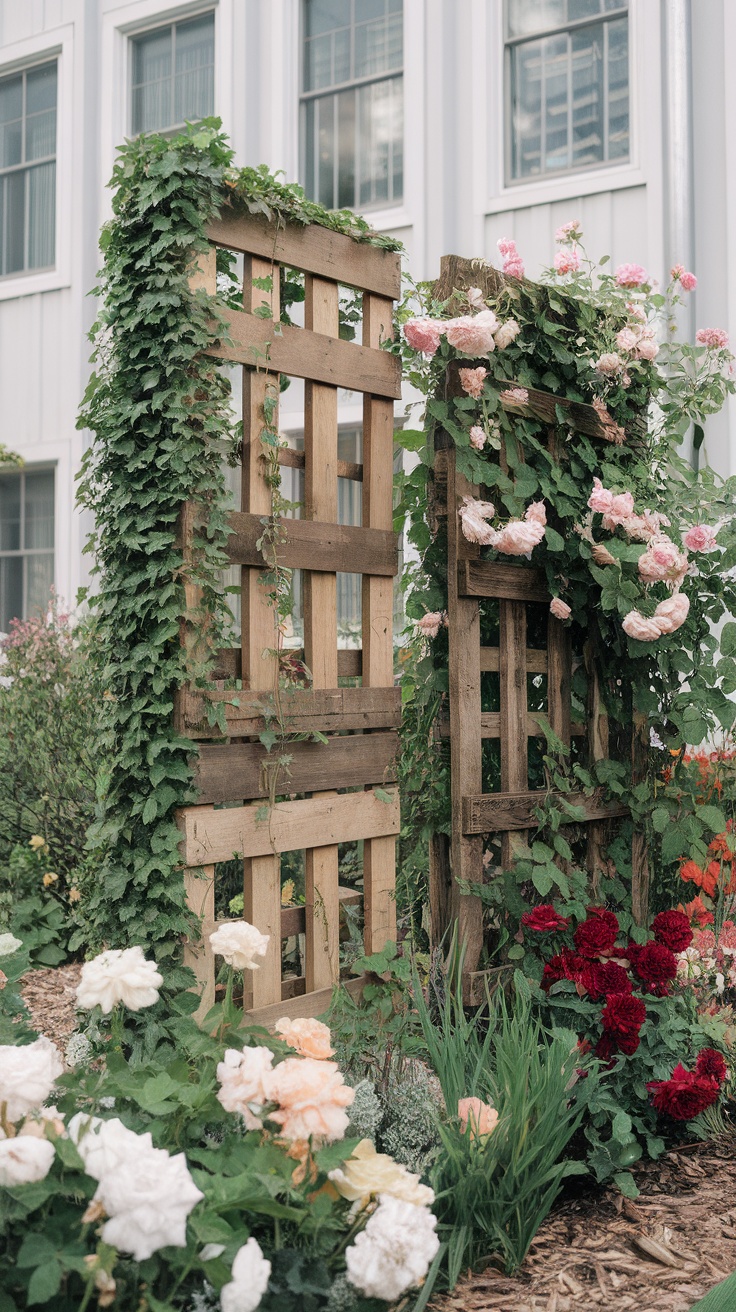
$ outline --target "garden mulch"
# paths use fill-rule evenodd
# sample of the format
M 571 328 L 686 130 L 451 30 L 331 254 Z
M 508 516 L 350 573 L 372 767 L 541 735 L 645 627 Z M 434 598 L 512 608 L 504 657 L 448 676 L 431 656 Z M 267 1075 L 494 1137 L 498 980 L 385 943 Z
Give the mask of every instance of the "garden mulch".
M 29 1010 L 34 1028 L 52 1040 L 63 1054 L 68 1038 L 77 1026 L 75 1011 L 75 993 L 81 974 L 81 963 L 70 963 L 59 967 L 29 971 L 24 978 L 21 991 L 24 1000 Z
M 641 1196 L 633 1203 L 611 1189 L 596 1195 L 581 1195 L 561 1201 L 539 1231 L 519 1274 L 510 1278 L 491 1268 L 461 1280 L 452 1293 L 429 1304 L 433 1312 L 582 1312 L 586 1309 L 606 1308 L 606 1312 L 686 1312 L 715 1285 L 736 1270 L 736 1140 L 736 1136 L 674 1150 L 636 1173 Z

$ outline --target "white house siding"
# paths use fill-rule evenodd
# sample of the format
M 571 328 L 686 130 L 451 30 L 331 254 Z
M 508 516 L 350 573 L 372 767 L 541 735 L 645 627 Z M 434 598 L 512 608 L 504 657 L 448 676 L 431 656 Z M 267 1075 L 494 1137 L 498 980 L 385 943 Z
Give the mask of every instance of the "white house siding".
M 89 371 L 87 333 L 97 306 L 88 295 L 98 266 L 97 233 L 112 204 L 106 184 L 128 123 L 127 54 L 130 35 L 165 20 L 215 9 L 215 108 L 230 135 L 238 163 L 265 163 L 294 180 L 299 167 L 300 0 L 215 0 L 212 4 L 173 0 L 0 0 L 0 74 L 59 51 L 57 266 L 53 273 L 0 279 L 0 439 L 21 452 L 29 465 L 50 461 L 56 464 L 56 580 L 58 591 L 69 601 L 88 574 L 80 545 L 89 527 L 73 509 L 73 484 L 85 438 L 75 430 L 76 413 Z M 663 8 L 685 0 L 630 0 L 631 156 L 627 163 L 510 185 L 505 180 L 502 0 L 404 0 L 405 192 L 401 205 L 368 215 L 377 227 L 402 239 L 414 278 L 432 279 L 445 252 L 496 260 L 499 236 L 515 237 L 531 277 L 552 260 L 554 227 L 571 218 L 581 218 L 589 252 L 642 263 L 661 281 L 673 259 L 686 255 L 668 250 L 667 120 Z M 736 228 L 736 84 L 730 73 L 736 61 L 736 5 L 730 0 L 692 0 L 692 38 L 694 222 L 693 263 L 700 282 L 692 304 L 692 325 L 729 327 L 736 338 L 736 259 L 728 241 Z M 736 403 L 722 416 L 708 421 L 706 443 L 709 459 L 722 473 L 736 471 Z M 301 386 L 295 383 L 283 397 L 282 420 L 285 432 L 301 427 Z M 360 421 L 356 397 L 341 395 L 341 417 L 346 424 Z

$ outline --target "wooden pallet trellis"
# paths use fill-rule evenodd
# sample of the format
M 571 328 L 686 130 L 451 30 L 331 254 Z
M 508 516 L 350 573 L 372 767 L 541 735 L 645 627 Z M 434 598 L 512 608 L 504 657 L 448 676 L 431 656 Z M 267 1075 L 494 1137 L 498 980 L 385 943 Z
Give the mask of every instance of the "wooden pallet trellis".
M 392 527 L 393 401 L 401 395 L 400 361 L 380 347 L 391 338 L 393 304 L 401 289 L 399 256 L 319 226 L 281 225 L 229 210 L 209 226 L 210 250 L 201 258 L 194 284 L 216 291 L 216 247 L 243 255 L 243 310 L 225 310 L 230 344 L 220 343 L 210 353 L 243 368 L 242 510 L 230 514 L 229 560 L 241 568 L 242 649 L 217 653 L 215 679 L 242 679 L 243 691 L 181 689 L 175 711 L 179 731 L 200 743 L 196 772 L 198 803 L 179 812 L 189 904 L 203 919 L 201 942 L 188 945 L 187 958 L 202 983 L 202 1013 L 214 1000 L 215 963 L 207 940 L 215 922 L 215 866 L 237 855 L 244 861 L 244 917 L 271 937 L 264 965 L 246 978 L 251 991 L 244 1004 L 253 1018 L 268 1025 L 282 1015 L 315 1015 L 325 1009 L 337 978 L 340 906 L 354 896 L 338 886 L 338 844 L 364 840 L 364 939 L 367 952 L 378 950 L 395 935 L 395 845 L 400 823 L 395 763 L 401 697 L 393 682 L 393 580 L 398 571 L 397 540 Z M 280 564 L 303 570 L 304 657 L 313 686 L 279 692 L 278 617 L 261 582 L 266 562 L 257 545 L 272 507 L 261 435 L 266 399 L 277 398 L 281 373 L 305 381 L 304 452 L 280 448 L 279 463 L 304 469 L 305 499 L 302 519 L 281 521 Z M 284 731 L 327 733 L 330 742 L 290 742 L 292 766 L 277 791 L 290 797 L 264 807 L 269 791 L 263 769 L 267 754 L 257 735 L 265 728 L 264 700 L 278 694 Z M 336 572 L 362 574 L 362 651 L 338 650 Z M 360 466 L 338 460 L 337 388 L 363 392 L 363 462 Z M 278 324 L 280 265 L 305 274 L 305 327 Z M 280 855 L 305 849 L 306 906 L 283 909 L 281 903 Z M 362 295 L 363 344 L 339 339 L 339 286 L 354 288 Z M 362 483 L 362 527 L 338 525 L 337 477 L 351 478 Z M 301 979 L 282 981 L 281 940 L 296 933 L 305 934 L 306 972 Z M 228 741 L 206 721 L 205 701 L 224 702 Z M 187 504 L 182 515 L 183 549 L 189 551 L 198 508 Z M 202 634 L 187 626 L 184 641 L 202 641 Z M 340 687 L 344 676 L 361 679 L 361 687 Z M 191 614 L 198 600 L 191 594 L 186 601 Z
M 558 738 L 569 748 L 572 736 L 585 737 L 589 762 L 608 756 L 608 721 L 602 706 L 600 678 L 592 650 L 585 650 L 588 695 L 585 725 L 571 721 L 572 658 L 569 629 L 549 614 L 546 652 L 527 648 L 527 604 L 551 601 L 544 573 L 526 565 L 481 561 L 479 546 L 463 538 L 458 512 L 464 496 L 484 496 L 457 471 L 453 440 L 443 432 L 435 438 L 434 482 L 437 514 L 447 517 L 448 636 L 449 644 L 449 721 L 440 727 L 450 736 L 452 840 L 436 834 L 430 849 L 430 886 L 433 940 L 437 941 L 455 916 L 464 946 L 468 1001 L 483 1001 L 483 972 L 476 971 L 483 944 L 483 909 L 480 897 L 459 893 L 458 880 L 464 886 L 482 884 L 484 835 L 501 836 L 501 864 L 508 868 L 535 821 L 535 811 L 545 794 L 528 790 L 528 738 L 542 735 L 536 716 L 528 710 L 527 672 L 547 674 L 547 720 Z M 604 443 L 612 438 L 594 408 L 527 387 L 525 403 L 501 395 L 502 408 L 555 426 L 558 407 L 566 409 L 571 429 Z M 566 794 L 567 801 L 584 810 L 587 830 L 587 864 L 593 892 L 603 863 L 607 823 L 630 813 L 624 805 L 581 794 Z M 445 257 L 438 296 L 475 285 L 497 293 L 502 277 L 481 262 Z M 646 921 L 648 902 L 648 869 L 644 836 L 635 830 L 632 847 L 632 904 L 636 922 Z M 501 792 L 482 793 L 482 742 L 489 738 L 500 739 Z M 481 647 L 480 602 L 485 597 L 499 601 L 499 647 Z M 481 674 L 487 671 L 499 672 L 500 711 L 481 712 Z M 643 743 L 635 730 L 631 744 L 632 775 L 639 770 Z M 448 394 L 461 395 L 456 365 L 451 365 L 447 380 Z M 549 428 L 549 449 L 556 451 L 556 428 Z

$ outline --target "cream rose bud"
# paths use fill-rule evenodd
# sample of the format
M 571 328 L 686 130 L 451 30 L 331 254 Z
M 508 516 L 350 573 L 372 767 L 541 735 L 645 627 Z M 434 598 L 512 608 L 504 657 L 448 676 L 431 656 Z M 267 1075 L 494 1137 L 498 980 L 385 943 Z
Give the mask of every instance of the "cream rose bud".
M 505 350 L 507 346 L 513 342 L 521 330 L 518 323 L 515 319 L 510 318 L 497 330 L 494 336 L 495 346 L 500 350 Z
M 248 1130 L 262 1129 L 260 1116 L 264 1104 L 270 1100 L 266 1087 L 266 1081 L 273 1068 L 273 1053 L 265 1047 L 247 1047 L 240 1051 L 231 1048 L 225 1051 L 223 1061 L 217 1065 L 217 1079 L 221 1086 L 216 1097 L 226 1111 L 242 1116 Z
M 80 1008 L 88 1010 L 96 1006 L 107 1016 L 119 1002 L 134 1012 L 157 1003 L 163 979 L 154 961 L 147 960 L 140 945 L 125 949 L 111 949 L 103 952 L 83 965 L 79 985 L 76 992 L 77 1004 Z
M 285 1017 L 276 1022 L 275 1029 L 282 1039 L 301 1056 L 324 1060 L 335 1054 L 331 1044 L 331 1034 L 328 1026 L 316 1019 L 306 1018 L 289 1019 Z
M 63 1073 L 63 1062 L 57 1049 L 44 1035 L 30 1044 L 19 1046 L 12 1045 L 0 1046 L 0 1104 L 6 1103 L 5 1118 L 12 1123 L 18 1121 L 43 1104 L 48 1098 L 55 1082 Z
M 14 954 L 23 946 L 22 941 L 10 933 L 4 933 L 0 935 L 0 958 L 6 957 Z
M 10 1188 L 40 1181 L 47 1177 L 55 1156 L 55 1146 L 48 1139 L 24 1135 L 0 1140 L 0 1186 Z
M 220 1292 L 220 1303 L 222 1312 L 256 1312 L 267 1289 L 271 1271 L 271 1264 L 264 1256 L 255 1237 L 251 1237 L 237 1252 L 232 1267 L 232 1281 L 223 1286 Z
M 224 923 L 210 936 L 210 944 L 214 953 L 223 957 L 226 963 L 236 970 L 257 970 L 262 963 L 256 959 L 265 957 L 270 939 L 270 935 L 264 935 L 253 925 L 243 920 Z
M 550 611 L 553 616 L 559 620 L 563 621 L 568 619 L 571 614 L 571 607 L 559 597 L 554 597 L 550 603 Z
M 307 1140 L 311 1138 L 319 1142 L 333 1142 L 344 1138 L 349 1122 L 346 1110 L 354 1101 L 355 1091 L 346 1085 L 336 1063 L 328 1061 L 294 1057 L 286 1059 L 274 1068 L 264 1081 L 268 1100 L 279 1104 L 278 1109 L 270 1113 L 268 1119 L 280 1125 L 282 1136 L 292 1140 Z
M 329 1177 L 342 1197 L 351 1202 L 359 1204 L 359 1210 L 366 1206 L 372 1196 L 384 1195 L 394 1197 L 419 1206 L 431 1206 L 435 1197 L 433 1190 L 420 1182 L 420 1177 L 408 1171 L 406 1167 L 396 1162 L 389 1155 L 377 1152 L 370 1139 L 362 1139 L 355 1148 L 351 1156 L 342 1167 L 329 1172 Z
M 435 1233 L 436 1219 L 428 1209 L 388 1196 L 381 1195 L 378 1207 L 345 1254 L 348 1281 L 367 1298 L 377 1298 L 391 1304 L 425 1278 L 430 1265 L 439 1248 L 439 1239 Z
M 625 616 L 622 622 L 623 631 L 633 639 L 644 642 L 656 641 L 662 634 L 662 630 L 656 619 L 643 616 L 640 612 L 634 609 Z
M 101 1229 L 104 1242 L 133 1255 L 137 1261 L 143 1261 L 163 1247 L 186 1247 L 186 1227 L 188 1215 L 204 1196 L 191 1178 L 183 1152 L 172 1157 L 166 1150 L 152 1148 L 149 1134 L 133 1137 L 137 1142 L 125 1159 L 103 1175 L 94 1197 L 104 1208 L 109 1218 Z

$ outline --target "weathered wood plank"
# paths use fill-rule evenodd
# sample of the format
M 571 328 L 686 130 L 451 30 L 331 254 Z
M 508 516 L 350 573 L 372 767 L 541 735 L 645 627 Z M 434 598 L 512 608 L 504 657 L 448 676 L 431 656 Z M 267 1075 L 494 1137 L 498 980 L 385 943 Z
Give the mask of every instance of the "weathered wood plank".
M 401 690 L 390 687 L 348 687 L 322 690 L 308 689 L 282 689 L 279 695 L 281 718 L 286 733 L 295 733 L 320 731 L 326 733 L 363 729 L 389 729 L 399 727 L 401 720 Z M 223 737 L 219 727 L 207 724 L 205 716 L 205 702 L 224 704 L 228 737 L 247 737 L 259 735 L 273 719 L 275 708 L 269 692 L 213 690 L 200 693 L 189 689 L 180 689 L 175 699 L 176 721 L 179 731 L 197 740 Z
M 571 693 L 572 659 L 570 630 L 559 620 L 550 614 L 548 622 L 548 657 L 547 702 L 549 723 L 553 731 L 564 744 L 569 747 L 571 735 Z
M 463 798 L 463 831 L 468 834 L 480 834 L 488 832 L 519 831 L 536 824 L 534 812 L 549 794 L 541 791 L 535 792 L 484 794 Z M 628 808 L 615 801 L 605 801 L 582 794 L 553 794 L 552 797 L 563 797 L 566 802 L 585 811 L 585 822 L 621 817 L 629 814 Z M 577 823 L 570 820 L 565 823 Z
M 588 740 L 588 754 L 591 763 L 609 758 L 609 732 L 608 719 L 602 699 L 598 664 L 592 644 L 587 643 L 584 654 L 588 683 L 587 706 Z M 605 850 L 606 828 L 605 821 L 594 821 L 587 827 L 586 856 L 586 865 L 590 878 L 592 895 L 595 901 L 599 897 L 600 879 L 606 868 L 606 855 Z
M 458 591 L 461 596 L 476 597 L 490 597 L 519 602 L 549 602 L 550 596 L 545 577 L 542 571 L 530 567 L 516 566 L 494 562 L 465 560 L 457 563 Z
M 398 834 L 400 826 L 398 791 L 393 787 L 388 790 L 390 801 L 382 801 L 371 791 L 346 793 L 325 798 L 280 802 L 269 808 L 252 805 L 217 810 L 207 806 L 183 808 L 177 815 L 182 835 L 182 863 L 189 867 L 214 864 L 240 856 L 258 859 L 276 853 Z
M 271 320 L 222 306 L 221 312 L 228 341 L 221 339 L 207 351 L 216 358 L 240 363 L 253 369 L 262 369 L 388 398 L 401 399 L 401 368 L 399 358 L 385 351 L 373 349 L 340 339 L 336 339 L 295 326 L 276 324 Z
M 209 240 L 217 245 L 284 263 L 293 268 L 394 299 L 399 299 L 401 283 L 400 255 L 354 239 L 316 224 L 305 225 L 291 224 L 279 225 L 261 216 L 252 215 L 225 205 L 219 217 L 208 224 L 207 233 Z
M 278 562 L 285 567 L 334 573 L 338 571 L 394 577 L 398 572 L 397 536 L 394 532 L 357 526 L 339 525 L 324 518 L 317 520 L 280 518 L 276 520 L 282 535 L 277 548 Z M 265 565 L 264 557 L 256 545 L 264 534 L 263 516 L 231 511 L 228 517 L 230 532 L 226 548 L 230 563 L 257 567 Z
M 501 712 L 480 712 L 480 731 L 482 739 L 498 739 L 501 735 Z M 545 736 L 540 720 L 547 719 L 544 713 L 527 712 L 526 723 L 526 731 L 527 737 L 541 738 Z M 445 738 L 450 736 L 450 722 L 448 716 L 439 716 L 437 723 L 440 737 Z M 570 727 L 570 732 L 572 737 L 584 737 L 587 733 L 585 724 L 573 722 Z
M 220 648 L 216 653 L 212 676 L 213 680 L 237 680 L 241 678 L 241 648 Z M 362 652 L 361 648 L 337 650 L 337 665 L 338 677 L 360 677 L 362 670 Z M 283 648 L 282 655 L 291 657 L 295 660 L 304 660 L 304 648 Z
M 201 1002 L 195 1014 L 200 1021 L 215 1002 L 215 976 L 209 938 L 215 927 L 215 866 L 207 866 L 200 870 L 185 870 L 184 875 L 185 896 L 188 908 L 199 918 L 201 925 L 199 937 L 189 939 L 184 943 L 183 964 L 194 972 Z
M 534 649 L 527 648 L 525 654 L 526 669 L 528 673 L 547 673 L 548 663 L 546 650 Z M 499 648 L 481 647 L 480 652 L 480 666 L 481 672 L 499 672 L 500 668 Z
M 277 457 L 279 465 L 299 469 L 305 469 L 305 456 L 303 451 L 297 451 L 283 445 L 277 449 Z M 362 482 L 363 476 L 363 464 L 337 459 L 337 478 L 344 478 L 349 480 Z
M 549 392 L 525 386 L 513 380 L 491 380 L 501 393 L 501 406 L 508 412 L 536 419 L 546 424 L 555 425 L 560 422 L 557 417 L 557 407 L 565 412 L 565 424 L 574 431 L 607 443 L 614 442 L 614 427 L 604 424 L 594 407 L 586 403 L 576 402 Z M 458 367 L 488 365 L 487 358 L 475 361 L 463 360 L 451 360 L 448 372 L 449 395 L 465 395 L 458 377 Z M 523 401 L 503 395 L 513 389 L 520 389 L 527 394 Z
M 635 828 L 632 837 L 632 915 L 636 924 L 640 926 L 646 925 L 649 912 L 650 872 L 646 830 L 641 823 Z M 631 773 L 632 787 L 641 782 L 646 776 L 649 751 L 649 728 L 647 715 L 635 710 L 633 716 L 631 747 Z
M 281 934 L 282 940 L 305 932 L 307 914 L 305 905 L 289 907 L 282 907 L 281 918 Z M 339 907 L 360 905 L 363 899 L 359 890 L 343 886 L 338 888 L 338 895 Z
M 316 992 L 285 998 L 281 1002 L 249 1011 L 244 1016 L 244 1023 L 250 1025 L 259 1025 L 270 1029 L 283 1017 L 293 1018 L 323 1015 L 328 1009 L 332 1000 L 333 992 L 332 988 L 326 988 Z M 359 998 L 368 980 L 368 976 L 359 976 L 358 978 L 343 981 L 341 985 L 355 998 Z M 291 981 L 283 981 L 282 994 L 289 991 L 288 986 Z
M 291 759 L 290 766 L 279 770 L 276 787 L 277 794 L 292 794 L 394 782 L 396 778 L 396 758 L 398 750 L 398 735 L 394 732 L 376 732 L 367 734 L 333 736 L 328 743 L 312 742 L 295 742 L 288 745 L 287 752 Z M 203 745 L 194 761 L 194 785 L 198 793 L 198 804 L 255 799 L 269 796 L 268 769 L 273 759 L 260 742 Z

